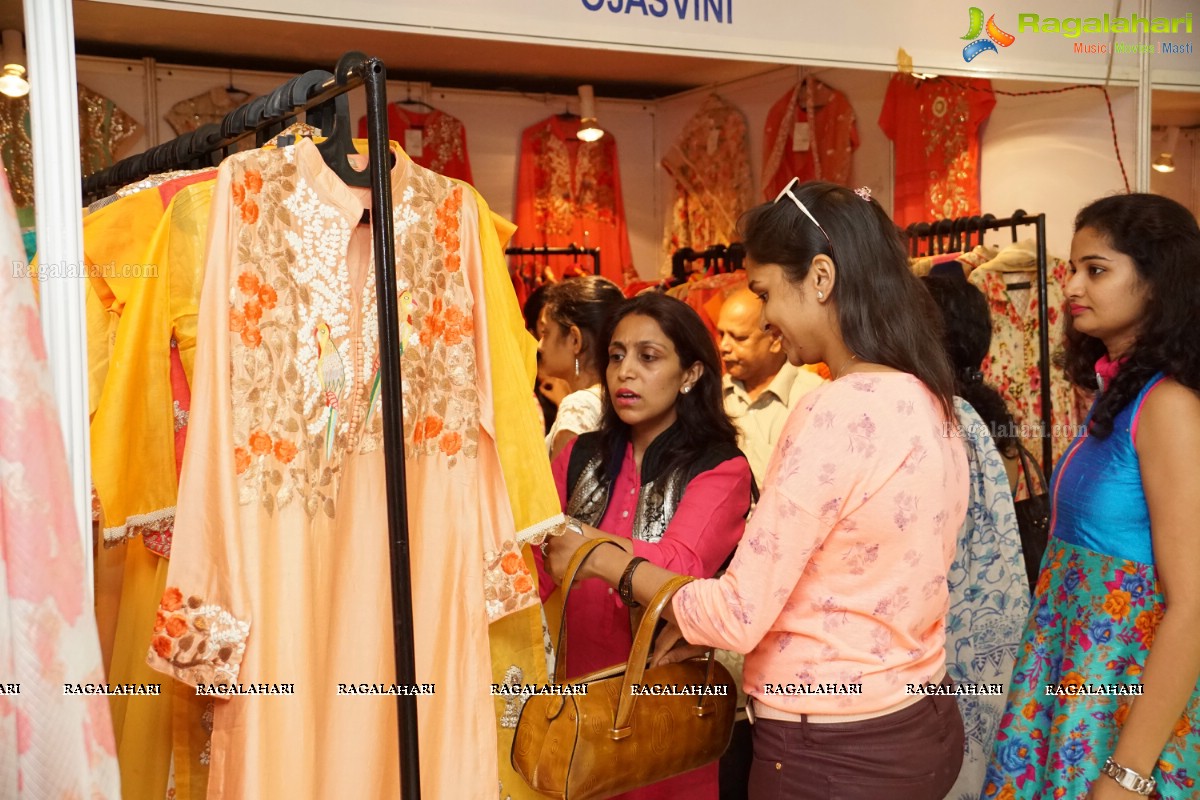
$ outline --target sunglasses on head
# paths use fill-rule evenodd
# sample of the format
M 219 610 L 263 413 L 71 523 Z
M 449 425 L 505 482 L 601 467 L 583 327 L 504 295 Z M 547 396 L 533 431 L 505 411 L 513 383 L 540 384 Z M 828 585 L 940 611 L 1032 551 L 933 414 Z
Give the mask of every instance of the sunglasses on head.
M 796 195 L 792 190 L 796 186 L 801 182 L 798 177 L 794 177 L 779 193 L 773 203 L 778 203 L 782 198 L 786 196 L 792 200 L 799 209 L 820 231 L 826 240 L 832 255 L 833 249 L 832 241 L 823 227 L 800 199 Z

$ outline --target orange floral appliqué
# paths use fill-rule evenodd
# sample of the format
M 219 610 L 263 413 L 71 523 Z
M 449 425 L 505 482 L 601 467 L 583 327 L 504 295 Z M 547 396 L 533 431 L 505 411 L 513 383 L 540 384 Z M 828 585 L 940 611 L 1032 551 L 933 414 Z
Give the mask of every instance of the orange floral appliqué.
M 182 593 L 176 587 L 168 587 L 164 592 L 161 602 L 162 607 L 167 611 L 175 611 L 182 607 L 183 601 Z
M 234 449 L 235 467 L 236 474 L 242 474 L 250 465 L 251 461 L 251 457 L 245 448 L 239 447 Z
M 462 435 L 456 432 L 447 432 L 439 439 L 439 449 L 448 456 L 453 456 L 461 450 L 462 444 Z
M 246 191 L 256 194 L 263 188 L 263 181 L 260 171 L 253 169 L 246 169 L 244 176 L 244 182 Z
M 256 300 L 252 299 L 245 304 L 245 318 L 250 322 L 257 324 L 261 319 L 263 311 L 262 305 Z
M 255 295 L 259 292 L 261 285 L 257 276 L 249 272 L 244 272 L 239 275 L 237 282 L 238 287 L 241 292 L 248 295 Z
M 275 441 L 274 448 L 274 454 L 277 460 L 285 464 L 290 463 L 297 453 L 297 449 L 295 445 L 288 441 L 282 439 Z
M 165 659 L 171 656 L 174 645 L 173 640 L 167 637 L 159 635 L 154 637 L 152 644 L 154 651 L 161 657 Z
M 259 215 L 259 209 L 257 204 L 253 200 L 247 199 L 241 206 L 241 217 L 244 222 L 248 224 L 253 224 L 257 222 Z
M 245 187 L 241 184 L 234 184 L 231 192 L 234 202 L 237 206 L 241 206 L 245 199 Z
M 260 429 L 252 432 L 249 438 L 249 445 L 252 452 L 256 455 L 263 455 L 272 451 L 272 442 L 270 436 Z
M 519 554 L 515 552 L 509 552 L 501 559 L 501 568 L 506 574 L 513 575 L 517 573 L 524 561 Z
M 164 619 L 163 629 L 152 638 L 148 658 L 150 665 L 189 683 L 230 683 L 235 682 L 250 624 L 237 619 L 217 605 L 207 604 L 200 596 L 190 595 L 185 600 L 177 587 L 168 587 L 157 615 Z
M 262 340 L 261 332 L 256 325 L 250 325 L 241 331 L 241 341 L 248 347 L 256 347 L 261 344 Z
M 274 288 L 264 284 L 259 289 L 257 293 L 258 301 L 264 308 L 269 310 L 274 308 L 277 304 L 278 296 Z
M 231 307 L 229 321 L 229 330 L 234 333 L 239 333 L 244 330 L 247 322 L 244 314 L 239 310 Z

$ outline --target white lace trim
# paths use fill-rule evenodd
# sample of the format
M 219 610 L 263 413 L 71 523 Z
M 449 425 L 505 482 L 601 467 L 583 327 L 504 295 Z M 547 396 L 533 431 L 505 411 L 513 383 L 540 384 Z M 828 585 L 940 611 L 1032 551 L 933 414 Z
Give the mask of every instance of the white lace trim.
M 156 511 L 139 515 L 129 516 L 121 526 L 103 528 L 103 539 L 105 547 L 112 547 L 139 534 L 142 528 L 158 531 L 165 530 L 173 525 L 176 508 L 170 507 Z
M 551 532 L 562 526 L 566 520 L 566 516 L 560 513 L 552 517 L 525 528 L 517 532 L 516 537 L 517 544 L 531 544 L 540 545 Z

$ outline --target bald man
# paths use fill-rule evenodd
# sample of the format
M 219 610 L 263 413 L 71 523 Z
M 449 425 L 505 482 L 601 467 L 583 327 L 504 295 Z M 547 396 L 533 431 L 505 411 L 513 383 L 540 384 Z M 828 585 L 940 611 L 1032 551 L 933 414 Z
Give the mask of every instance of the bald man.
M 718 320 L 719 348 L 725 371 L 723 386 L 725 409 L 741 433 L 740 446 L 747 457 L 756 481 L 761 488 L 770 456 L 790 411 L 801 396 L 822 383 L 822 379 L 810 371 L 789 365 L 778 338 L 765 330 L 761 314 L 761 302 L 755 294 L 744 288 L 729 296 L 722 305 Z

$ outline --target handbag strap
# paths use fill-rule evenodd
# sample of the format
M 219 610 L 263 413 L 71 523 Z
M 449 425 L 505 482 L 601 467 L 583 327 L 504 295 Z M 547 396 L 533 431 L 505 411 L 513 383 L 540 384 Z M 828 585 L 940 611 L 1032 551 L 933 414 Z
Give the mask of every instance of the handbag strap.
M 620 540 L 610 537 L 600 537 L 586 541 L 576 550 L 564 574 L 561 585 L 563 589 L 562 608 L 558 637 L 555 643 L 556 664 L 553 679 L 555 684 L 562 683 L 565 677 L 566 661 L 566 615 L 567 602 L 579 571 L 589 556 L 599 547 L 606 544 L 618 546 L 624 551 L 624 545 Z
M 1035 492 L 1030 480 L 1031 474 L 1036 475 L 1042 487 L 1040 494 L 1045 494 L 1049 492 L 1049 486 L 1041 467 L 1021 442 L 1016 441 L 1020 457 L 1026 476 L 1026 481 L 1030 496 L 1032 497 L 1039 493 Z
M 645 611 L 637 631 L 626 668 L 613 726 L 609 736 L 615 740 L 625 738 L 632 733 L 630 722 L 636 699 L 632 687 L 642 682 L 658 622 L 667 604 L 679 589 L 695 579 L 689 576 L 677 575 L 668 580 L 657 592 Z M 710 684 L 714 676 L 713 653 L 710 649 L 708 656 L 709 663 L 705 684 Z

